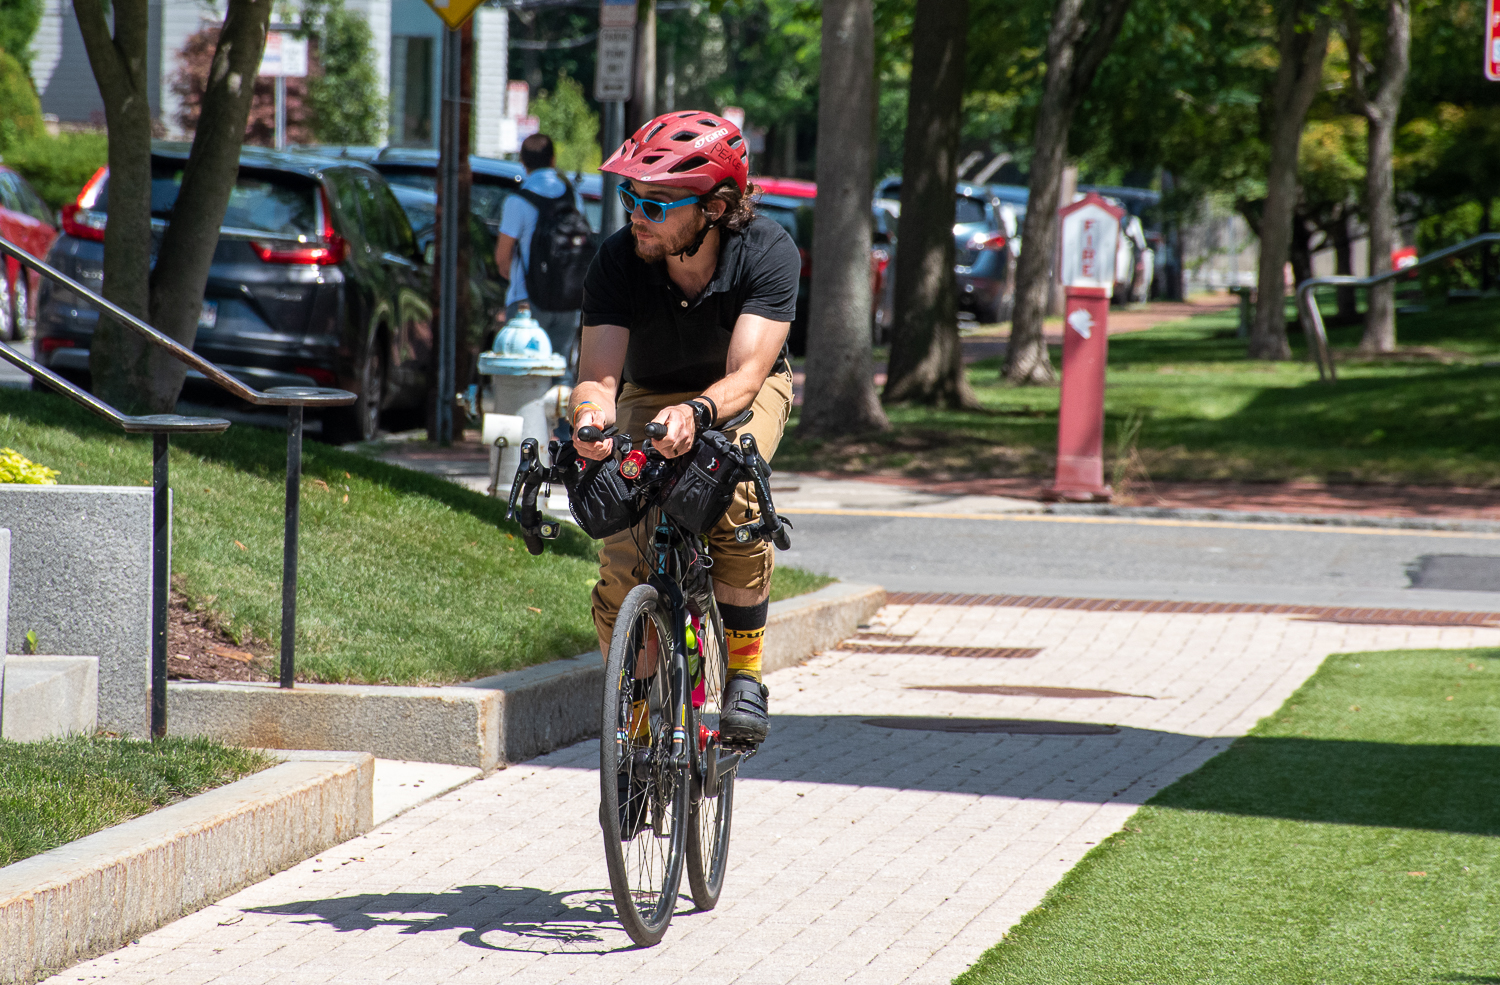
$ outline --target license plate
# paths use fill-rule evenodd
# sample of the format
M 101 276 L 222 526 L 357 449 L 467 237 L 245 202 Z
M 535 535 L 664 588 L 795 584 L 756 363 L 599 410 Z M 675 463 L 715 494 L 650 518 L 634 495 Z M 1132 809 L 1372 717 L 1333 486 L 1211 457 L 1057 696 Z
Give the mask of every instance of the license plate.
M 211 301 L 204 301 L 202 305 L 198 322 L 199 329 L 212 329 L 216 326 L 218 311 L 217 302 Z

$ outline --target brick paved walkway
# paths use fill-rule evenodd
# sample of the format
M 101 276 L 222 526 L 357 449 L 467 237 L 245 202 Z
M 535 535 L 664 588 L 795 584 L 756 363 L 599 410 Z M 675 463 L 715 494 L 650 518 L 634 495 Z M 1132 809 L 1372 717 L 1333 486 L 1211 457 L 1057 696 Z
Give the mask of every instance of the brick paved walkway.
M 953 647 L 1042 649 L 1034 658 L 993 659 L 836 651 L 770 677 L 776 718 L 770 743 L 738 785 L 731 870 L 719 909 L 700 915 L 684 904 L 662 946 L 636 951 L 612 919 L 597 824 L 596 746 L 586 742 L 475 782 L 378 826 L 376 830 L 50 981 L 235 985 L 394 982 L 404 985 L 483 983 L 714 983 L 947 983 L 1000 938 L 1089 847 L 1117 829 L 1150 793 L 1201 763 L 1280 704 L 1329 652 L 1404 647 L 1500 646 L 1500 628 L 1348 625 L 1264 614 L 1212 615 L 1083 612 L 1075 610 L 897 605 L 884 609 L 862 643 Z M 925 716 L 1108 723 L 1119 731 L 1093 735 L 958 734 L 863 725 L 868 716 Z M 1062 687 L 1117 692 L 1117 697 L 1036 697 L 1025 690 Z M 1007 695 L 945 689 L 1005 686 Z

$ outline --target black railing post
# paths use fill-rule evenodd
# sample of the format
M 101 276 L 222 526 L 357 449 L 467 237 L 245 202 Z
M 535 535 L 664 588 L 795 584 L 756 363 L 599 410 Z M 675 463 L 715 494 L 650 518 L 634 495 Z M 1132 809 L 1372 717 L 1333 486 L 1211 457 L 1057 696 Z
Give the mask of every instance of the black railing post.
M 167 652 L 170 548 L 168 462 L 169 436 L 161 431 L 153 434 L 153 539 L 152 562 L 152 619 L 150 709 L 151 734 L 154 741 L 165 737 L 167 729 Z
M 304 408 L 299 404 L 288 405 L 287 446 L 287 460 L 283 567 L 280 688 L 293 689 L 295 672 L 295 646 L 300 485 Z

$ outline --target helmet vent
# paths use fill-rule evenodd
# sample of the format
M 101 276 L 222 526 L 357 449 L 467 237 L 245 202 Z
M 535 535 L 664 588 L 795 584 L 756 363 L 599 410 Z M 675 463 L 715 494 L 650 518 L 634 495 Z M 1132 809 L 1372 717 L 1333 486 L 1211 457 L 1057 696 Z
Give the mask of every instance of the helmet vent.
M 640 142 L 643 143 L 648 142 L 667 125 L 664 123 L 660 123 L 650 131 Z
M 697 115 L 697 111 L 690 110 L 685 112 L 677 114 L 679 119 L 685 119 Z
M 710 127 L 717 127 L 722 125 L 720 121 L 710 118 L 705 118 L 698 121 L 702 125 Z
M 727 141 L 728 146 L 732 148 L 737 148 L 743 141 L 740 136 L 736 136 Z
M 689 141 L 695 139 L 700 135 L 694 132 L 686 130 L 682 130 L 672 135 L 669 139 L 676 141 Z
M 679 162 L 668 169 L 668 173 L 677 174 L 696 169 L 709 163 L 708 159 L 700 155 L 695 155 Z
M 658 154 L 655 154 L 644 157 L 641 163 L 648 165 L 654 164 L 661 160 L 664 155 Z

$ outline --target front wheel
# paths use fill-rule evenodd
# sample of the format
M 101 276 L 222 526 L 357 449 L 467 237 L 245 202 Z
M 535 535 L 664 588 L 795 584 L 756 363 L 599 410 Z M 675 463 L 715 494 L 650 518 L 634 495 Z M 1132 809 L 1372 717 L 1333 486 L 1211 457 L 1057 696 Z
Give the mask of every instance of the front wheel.
M 689 786 L 685 766 L 673 760 L 674 725 L 687 722 L 686 696 L 677 684 L 687 676 L 668 616 L 654 588 L 641 584 L 628 594 L 616 620 L 605 671 L 600 747 L 601 823 L 607 865 L 617 916 L 632 941 L 641 946 L 655 945 L 664 935 L 676 905 L 687 831 Z
M 733 801 L 734 769 L 716 776 L 716 789 L 704 789 L 704 783 L 715 779 L 720 751 L 717 735 L 727 670 L 724 630 L 716 602 L 711 600 L 698 634 L 702 665 L 702 686 L 694 695 L 696 727 L 699 736 L 697 773 L 700 781 L 695 787 L 688 830 L 687 870 L 691 895 L 699 910 L 713 910 L 722 890 L 727 864 Z
M 324 417 L 324 438 L 328 443 L 337 444 L 372 441 L 378 432 L 381 408 L 384 402 L 386 377 L 382 349 L 378 342 L 372 346 L 360 364 L 358 372 L 357 399 L 352 405 L 330 409 Z

